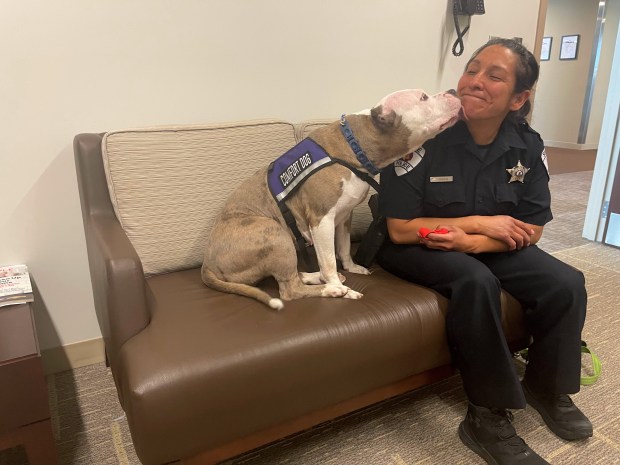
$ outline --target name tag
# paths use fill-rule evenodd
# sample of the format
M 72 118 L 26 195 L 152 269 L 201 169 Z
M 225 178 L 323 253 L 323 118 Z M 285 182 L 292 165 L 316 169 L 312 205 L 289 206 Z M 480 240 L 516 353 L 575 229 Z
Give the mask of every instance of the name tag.
M 440 183 L 453 182 L 453 176 L 439 176 L 437 177 L 430 177 L 430 182 L 433 183 Z

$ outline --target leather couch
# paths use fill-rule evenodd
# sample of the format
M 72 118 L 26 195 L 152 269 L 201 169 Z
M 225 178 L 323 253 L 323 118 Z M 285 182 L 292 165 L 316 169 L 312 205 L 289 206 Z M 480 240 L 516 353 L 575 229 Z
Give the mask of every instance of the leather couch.
M 213 291 L 202 284 L 200 274 L 202 252 L 211 225 L 223 202 L 239 181 L 279 155 L 326 121 L 307 122 L 296 125 L 281 121 L 250 121 L 202 126 L 178 126 L 117 131 L 101 134 L 78 134 L 74 141 L 75 160 L 96 312 L 105 344 L 106 355 L 128 423 L 137 455 L 145 465 L 180 462 L 193 465 L 215 463 L 382 400 L 453 375 L 444 329 L 445 299 L 428 289 L 403 281 L 374 265 L 370 277 L 345 273 L 348 286 L 365 294 L 362 300 L 315 298 L 286 302 L 283 310 L 278 313 L 251 299 Z M 524 347 L 528 339 L 518 302 L 503 293 L 504 330 L 514 350 Z M 354 212 L 354 239 L 359 240 L 370 220 L 367 204 L 362 203 Z M 267 280 L 262 285 L 274 295 L 278 292 L 275 282 Z

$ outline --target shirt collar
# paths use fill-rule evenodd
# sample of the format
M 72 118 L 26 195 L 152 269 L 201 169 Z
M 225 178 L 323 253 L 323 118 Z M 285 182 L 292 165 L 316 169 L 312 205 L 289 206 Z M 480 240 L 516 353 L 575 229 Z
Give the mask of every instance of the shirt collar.
M 512 147 L 523 149 L 528 148 L 518 131 L 517 124 L 507 120 L 503 122 L 493 145 L 493 151 L 500 150 L 502 153 L 507 151 Z M 464 121 L 460 121 L 456 124 L 442 133 L 444 139 L 447 146 L 460 145 L 466 144 L 468 148 L 474 149 L 476 145 L 471 136 Z

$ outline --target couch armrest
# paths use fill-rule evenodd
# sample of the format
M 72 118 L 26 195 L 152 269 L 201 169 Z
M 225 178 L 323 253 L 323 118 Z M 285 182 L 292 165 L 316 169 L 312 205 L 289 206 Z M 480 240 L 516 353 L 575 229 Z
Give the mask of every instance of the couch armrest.
M 78 134 L 74 140 L 74 152 L 79 191 L 95 308 L 105 344 L 107 357 L 113 371 L 120 348 L 125 342 L 143 329 L 149 324 L 150 316 L 147 305 L 145 279 L 141 262 L 134 248 L 116 217 L 110 199 L 104 169 L 101 148 L 102 134 Z

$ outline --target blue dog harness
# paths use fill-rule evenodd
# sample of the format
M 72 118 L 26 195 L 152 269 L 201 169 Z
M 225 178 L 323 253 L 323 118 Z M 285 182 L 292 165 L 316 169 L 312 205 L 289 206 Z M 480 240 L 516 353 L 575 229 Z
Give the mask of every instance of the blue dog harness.
M 310 175 L 325 167 L 335 163 L 345 166 L 357 176 L 372 186 L 375 190 L 379 191 L 379 184 L 370 176 L 345 161 L 332 157 L 316 142 L 310 138 L 306 138 L 270 164 L 268 169 L 267 180 L 268 187 L 276 202 L 288 226 L 295 236 L 298 251 L 305 251 L 305 243 L 296 223 L 295 218 L 285 202 Z M 343 114 L 340 123 L 343 135 L 356 155 L 362 166 L 374 175 L 379 172 L 366 156 L 353 134 Z

